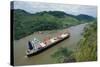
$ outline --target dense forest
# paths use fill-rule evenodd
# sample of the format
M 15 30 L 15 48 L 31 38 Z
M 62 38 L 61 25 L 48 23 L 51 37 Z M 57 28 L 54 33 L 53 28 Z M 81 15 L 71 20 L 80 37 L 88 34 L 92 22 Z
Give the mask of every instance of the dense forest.
M 97 59 L 97 21 L 96 20 L 90 23 L 86 26 L 82 35 L 84 36 L 82 38 L 77 45 L 77 47 L 74 51 L 68 50 L 68 49 L 64 47 L 65 48 L 61 48 L 56 52 L 52 55 L 50 56 L 52 57 L 57 60 L 55 61 L 58 62 L 74 62 L 79 61 L 77 62 L 86 61 L 96 61 Z
M 28 35 L 33 33 L 37 31 L 50 30 L 58 29 L 67 28 L 73 25 L 82 24 L 80 23 L 90 22 L 95 19 L 94 17 L 82 14 L 76 16 L 74 15 L 68 14 L 64 12 L 58 11 L 46 11 L 40 12 L 33 14 L 30 13 L 20 9 L 11 9 L 11 13 L 13 16 L 13 22 L 14 32 L 13 30 L 14 35 L 14 39 L 17 40 Z

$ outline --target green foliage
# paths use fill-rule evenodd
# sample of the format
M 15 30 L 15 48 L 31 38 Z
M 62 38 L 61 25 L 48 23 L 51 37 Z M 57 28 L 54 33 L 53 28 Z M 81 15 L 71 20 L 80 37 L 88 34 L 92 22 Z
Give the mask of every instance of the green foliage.
M 12 10 L 14 16 L 13 20 L 14 18 L 14 23 L 13 21 L 14 25 L 14 33 L 13 31 L 14 35 L 14 39 L 19 39 L 28 35 L 34 32 L 38 31 L 47 30 L 51 30 L 63 28 L 69 27 L 73 25 L 76 25 L 81 23 L 82 22 L 78 20 L 78 18 L 73 15 L 67 14 L 63 12 L 59 11 L 47 11 L 49 12 L 45 11 L 33 14 L 31 14 L 23 10 L 17 9 L 16 10 Z
M 79 46 L 77 50 L 74 54 L 75 59 L 78 61 L 93 61 L 97 60 L 97 23 L 95 20 L 94 22 L 90 24 L 85 28 L 85 32 L 83 34 L 84 38 L 79 41 L 81 42 L 77 45 Z
M 66 57 L 69 58 L 71 56 L 72 52 L 73 51 L 71 51 L 66 48 L 61 47 L 58 51 L 51 55 L 51 57 L 55 59 L 57 63 L 58 62 L 63 62 Z
M 95 20 L 94 19 L 94 17 L 82 14 L 79 15 L 75 17 L 77 18 L 77 19 L 84 22 L 84 21 L 87 22 Z

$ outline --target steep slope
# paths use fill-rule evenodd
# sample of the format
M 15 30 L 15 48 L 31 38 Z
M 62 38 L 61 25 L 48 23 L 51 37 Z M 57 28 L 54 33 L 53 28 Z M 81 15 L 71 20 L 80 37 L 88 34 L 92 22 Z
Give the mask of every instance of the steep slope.
M 95 21 L 89 25 L 85 28 L 85 32 L 83 34 L 84 38 L 83 36 L 83 39 L 81 39 L 78 45 L 78 49 L 77 50 L 74 54 L 74 56 L 77 62 L 78 61 L 96 61 L 97 59 L 97 22 Z

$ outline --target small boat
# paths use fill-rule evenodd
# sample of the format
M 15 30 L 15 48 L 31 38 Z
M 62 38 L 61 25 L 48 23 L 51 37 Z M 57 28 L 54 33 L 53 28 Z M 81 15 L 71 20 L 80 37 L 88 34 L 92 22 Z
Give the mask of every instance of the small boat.
M 56 44 L 64 40 L 70 36 L 70 34 L 68 33 L 65 33 L 61 34 L 55 37 L 51 38 L 44 39 L 46 40 L 42 42 L 41 43 L 38 39 L 34 38 L 33 41 L 28 41 L 28 44 L 26 54 L 27 56 L 31 56 L 36 55 L 47 49 Z

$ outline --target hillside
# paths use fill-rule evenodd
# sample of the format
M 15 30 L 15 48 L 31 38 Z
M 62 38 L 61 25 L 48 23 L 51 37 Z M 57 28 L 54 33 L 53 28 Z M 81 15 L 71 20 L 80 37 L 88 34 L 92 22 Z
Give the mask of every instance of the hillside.
M 85 28 L 85 32 L 83 34 L 83 39 L 81 39 L 78 45 L 78 49 L 77 50 L 74 54 L 74 55 L 76 59 L 76 61 L 96 61 L 97 59 L 97 21 L 95 21 L 90 24 Z
M 76 16 L 64 13 L 65 12 L 57 11 L 46 11 L 40 12 L 33 14 L 32 14 L 20 9 L 14 9 L 10 11 L 12 12 L 14 16 L 13 18 L 14 20 L 13 19 L 14 23 L 13 21 L 14 25 L 14 29 L 13 34 L 14 32 L 14 37 L 15 41 L 17 39 L 19 39 L 28 35 L 34 32 L 38 31 L 47 30 L 60 29 L 70 27 L 70 26 L 79 24 L 87 21 L 89 22 L 93 20 L 94 20 L 94 18 L 90 16 L 86 15 L 80 15 Z
M 88 22 L 89 21 L 93 21 L 95 19 L 91 16 L 85 15 L 83 14 L 79 14 L 81 15 L 76 16 L 77 19 L 84 22 L 84 21 Z

